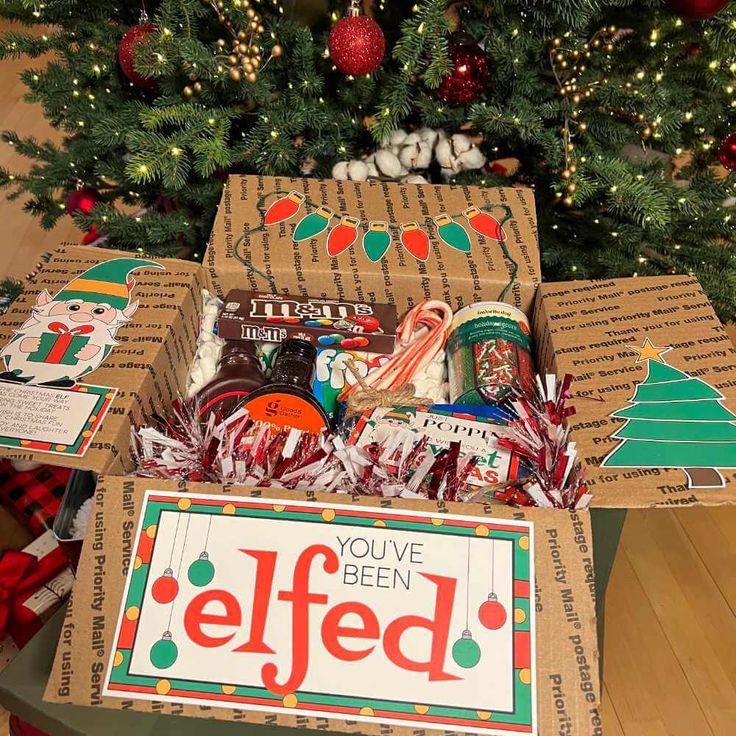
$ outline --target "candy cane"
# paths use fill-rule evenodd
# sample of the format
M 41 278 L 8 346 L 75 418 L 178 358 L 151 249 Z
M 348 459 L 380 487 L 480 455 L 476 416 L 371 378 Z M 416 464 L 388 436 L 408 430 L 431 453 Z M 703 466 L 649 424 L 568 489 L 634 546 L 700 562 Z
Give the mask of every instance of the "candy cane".
M 418 304 L 407 313 L 397 331 L 397 348 L 391 359 L 381 366 L 368 373 L 364 380 L 367 385 L 378 390 L 396 390 L 409 383 L 429 365 L 444 348 L 452 317 L 452 310 L 444 301 L 431 300 Z M 343 399 L 357 386 L 346 387 L 341 395 Z

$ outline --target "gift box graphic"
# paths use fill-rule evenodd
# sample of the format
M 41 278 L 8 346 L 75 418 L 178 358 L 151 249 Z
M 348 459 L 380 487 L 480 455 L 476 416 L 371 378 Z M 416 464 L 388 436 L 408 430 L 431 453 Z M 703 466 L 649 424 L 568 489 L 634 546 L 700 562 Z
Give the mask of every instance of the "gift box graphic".
M 92 325 L 81 325 L 70 328 L 59 322 L 54 322 L 49 325 L 50 332 L 44 332 L 40 338 L 40 346 L 35 352 L 28 356 L 28 361 L 49 364 L 60 364 L 74 366 L 79 362 L 75 354 L 89 342 L 89 337 L 83 336 L 94 331 Z

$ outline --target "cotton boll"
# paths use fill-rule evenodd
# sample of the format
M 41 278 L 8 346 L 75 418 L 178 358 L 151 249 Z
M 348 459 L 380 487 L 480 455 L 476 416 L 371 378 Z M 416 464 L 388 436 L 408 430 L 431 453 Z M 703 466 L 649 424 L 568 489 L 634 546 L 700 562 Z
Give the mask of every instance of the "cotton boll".
M 427 184 L 428 180 L 421 175 L 416 174 L 412 174 L 402 178 L 402 183 L 411 184 Z
M 482 168 L 486 162 L 486 156 L 477 148 L 471 148 L 458 156 L 458 163 L 461 165 L 462 169 L 469 170 L 474 170 Z
M 379 178 L 380 174 L 374 162 L 367 163 L 368 178 Z
M 420 140 L 428 144 L 431 149 L 437 140 L 439 135 L 438 131 L 428 127 L 425 127 L 416 132 L 418 133 Z
M 332 178 L 341 181 L 346 181 L 349 177 L 348 170 L 349 162 L 345 161 L 342 161 L 335 164 L 332 169 Z
M 444 169 L 451 169 L 453 165 L 452 147 L 450 143 L 447 139 L 443 138 L 437 142 L 435 149 L 435 157 L 440 166 Z
M 429 167 L 432 159 L 432 147 L 426 142 L 420 142 L 419 147 L 419 152 L 417 156 L 414 168 L 425 169 Z
M 348 175 L 351 181 L 365 181 L 368 176 L 368 166 L 363 161 L 355 160 L 348 163 Z
M 397 156 L 391 152 L 386 150 L 381 150 L 376 152 L 375 164 L 381 173 L 390 178 L 395 178 L 399 176 L 401 171 L 401 164 Z
M 456 156 L 468 150 L 472 147 L 472 143 L 469 137 L 463 134 L 454 134 L 451 139 L 452 143 L 452 150 Z
M 419 154 L 419 147 L 418 143 L 413 145 L 403 147 L 399 155 L 399 159 L 402 165 L 407 168 L 416 168 L 416 160 Z
M 414 132 L 406 136 L 401 145 L 404 147 L 417 144 L 420 140 L 418 133 Z
M 408 134 L 404 129 L 397 129 L 391 136 L 388 143 L 392 146 L 401 146 L 404 142 Z

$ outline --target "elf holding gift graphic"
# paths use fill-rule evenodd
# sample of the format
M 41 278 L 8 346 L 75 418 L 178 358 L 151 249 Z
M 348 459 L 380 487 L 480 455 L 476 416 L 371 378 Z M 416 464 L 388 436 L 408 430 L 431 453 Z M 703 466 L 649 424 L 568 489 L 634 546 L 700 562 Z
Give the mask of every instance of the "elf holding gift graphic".
M 130 296 L 135 283 L 130 274 L 139 268 L 164 268 L 155 262 L 128 258 L 119 258 L 95 265 L 68 283 L 54 297 L 45 289 L 39 294 L 31 315 L 0 353 L 5 362 L 6 371 L 0 374 L 0 379 L 25 383 L 70 387 L 81 377 L 95 370 L 104 360 L 116 344 L 115 336 L 118 328 L 130 321 L 138 307 L 138 301 L 130 302 Z

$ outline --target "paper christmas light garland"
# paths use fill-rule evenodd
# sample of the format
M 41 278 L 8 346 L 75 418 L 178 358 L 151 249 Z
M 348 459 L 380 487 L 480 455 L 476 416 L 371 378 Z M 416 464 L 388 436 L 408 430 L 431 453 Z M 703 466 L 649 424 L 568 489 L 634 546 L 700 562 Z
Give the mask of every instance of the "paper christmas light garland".
M 326 207 L 321 207 L 315 211 L 304 216 L 297 225 L 293 235 L 294 242 L 299 242 L 313 238 L 320 234 L 328 227 L 329 221 L 334 214 L 332 210 Z
M 457 221 L 458 215 L 443 213 L 427 219 L 424 225 L 415 221 L 395 225 L 382 221 L 371 221 L 365 225 L 358 217 L 343 213 L 338 224 L 331 228 L 327 239 L 326 248 L 330 257 L 335 257 L 351 247 L 358 241 L 360 229 L 366 228 L 360 242 L 369 261 L 377 262 L 386 254 L 391 243 L 392 233 L 398 235 L 399 242 L 417 260 L 426 261 L 429 256 L 430 244 L 429 226 L 434 224 L 439 240 L 462 253 L 470 253 L 471 243 L 467 227 Z M 338 216 L 328 207 L 310 203 L 304 194 L 294 191 L 282 195 L 266 209 L 262 226 L 254 229 L 260 230 L 267 226 L 284 222 L 298 214 L 303 204 L 313 205 L 317 209 L 304 215 L 297 224 L 292 237 L 296 243 L 317 237 L 329 228 L 332 218 Z M 511 215 L 506 205 L 484 205 L 483 209 L 476 207 L 467 208 L 462 214 L 468 221 L 470 228 L 483 237 L 504 241 L 506 234 L 500 221 L 484 210 L 497 207 L 507 210 L 504 221 Z M 261 200 L 265 200 L 269 195 L 262 195 Z
M 390 245 L 391 237 L 388 231 L 388 223 L 381 221 L 373 221 L 369 223 L 368 229 L 363 238 L 362 244 L 366 255 L 372 262 L 377 262 L 384 256 Z
M 500 222 L 494 217 L 476 207 L 471 207 L 464 211 L 463 215 L 468 219 L 468 223 L 472 229 L 482 236 L 502 241 L 506 239 L 506 234 Z
M 401 225 L 401 229 L 400 242 L 417 260 L 426 261 L 429 254 L 429 240 L 427 235 L 419 226 L 417 222 L 409 222 Z
M 327 251 L 330 256 L 337 256 L 352 245 L 356 240 L 358 236 L 358 227 L 360 220 L 345 214 L 341 219 L 339 224 L 330 231 L 327 241 Z
M 275 224 L 291 218 L 296 214 L 305 200 L 305 195 L 295 191 L 291 191 L 288 195 L 277 200 L 269 206 L 264 217 L 264 223 L 267 225 Z
M 462 252 L 470 252 L 471 246 L 470 240 L 466 230 L 448 215 L 443 214 L 435 217 L 434 221 L 438 228 L 438 235 L 446 244 Z

